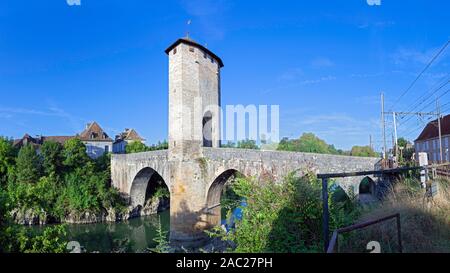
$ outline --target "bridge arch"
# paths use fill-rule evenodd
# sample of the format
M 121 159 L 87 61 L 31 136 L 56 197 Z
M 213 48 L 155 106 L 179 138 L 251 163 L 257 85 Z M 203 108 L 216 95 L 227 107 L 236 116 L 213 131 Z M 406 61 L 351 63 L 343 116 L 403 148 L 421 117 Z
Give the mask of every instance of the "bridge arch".
M 130 196 L 130 202 L 133 207 L 143 207 L 148 199 L 149 199 L 160 189 L 166 189 L 170 193 L 170 189 L 168 185 L 163 178 L 157 171 L 150 167 L 145 167 L 138 172 L 135 176 L 131 183 Z
M 206 199 L 207 216 L 207 220 L 209 227 L 212 227 L 220 225 L 222 217 L 221 212 L 221 200 L 222 194 L 226 187 L 229 182 L 233 179 L 239 177 L 245 177 L 242 173 L 235 169 L 228 169 L 219 174 L 209 186 L 208 189 Z
M 359 184 L 359 189 L 358 193 L 361 194 L 369 194 L 373 195 L 375 192 L 375 183 L 371 177 L 367 176 L 363 178 Z

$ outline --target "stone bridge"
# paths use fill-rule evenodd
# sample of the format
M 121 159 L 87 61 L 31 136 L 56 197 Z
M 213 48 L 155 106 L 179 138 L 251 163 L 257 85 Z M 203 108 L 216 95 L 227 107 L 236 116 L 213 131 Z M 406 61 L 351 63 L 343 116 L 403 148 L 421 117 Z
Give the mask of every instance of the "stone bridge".
M 233 149 L 221 149 L 221 95 L 220 70 L 224 66 L 222 60 L 210 50 L 188 38 L 180 38 L 165 51 L 169 58 L 169 85 L 168 150 L 125 155 L 113 154 L 111 161 L 112 183 L 129 201 L 133 207 L 143 206 L 162 184 L 166 184 L 170 193 L 170 237 L 173 244 L 188 246 L 200 245 L 205 238 L 204 230 L 220 224 L 220 199 L 223 188 L 230 177 L 238 174 L 260 180 L 266 177 L 275 182 L 280 181 L 289 173 L 293 171 L 335 172 L 372 170 L 379 159 L 315 154 Z M 358 194 L 360 178 L 350 178 L 338 182 L 346 190 L 352 189 Z M 247 113 L 240 113 L 244 120 Z
M 221 219 L 220 210 L 220 199 L 223 188 L 230 177 L 238 174 L 258 180 L 267 179 L 278 183 L 289 173 L 296 172 L 300 175 L 307 170 L 317 173 L 349 172 L 373 170 L 380 159 L 307 153 L 248 150 L 240 149 L 208 148 L 204 147 L 202 150 L 203 156 L 189 162 L 170 161 L 168 157 L 168 151 L 158 151 L 112 156 L 112 178 L 113 184 L 123 195 L 129 199 L 132 206 L 143 206 L 151 191 L 156 185 L 162 182 L 168 187 L 171 197 L 170 213 L 171 217 L 171 241 L 187 246 L 200 244 L 205 237 L 203 230 L 210 228 L 219 224 Z M 352 177 L 335 181 L 345 190 L 358 194 L 360 182 L 365 177 Z M 184 174 L 180 176 L 176 174 L 180 172 Z M 211 206 L 215 209 L 208 210 Z

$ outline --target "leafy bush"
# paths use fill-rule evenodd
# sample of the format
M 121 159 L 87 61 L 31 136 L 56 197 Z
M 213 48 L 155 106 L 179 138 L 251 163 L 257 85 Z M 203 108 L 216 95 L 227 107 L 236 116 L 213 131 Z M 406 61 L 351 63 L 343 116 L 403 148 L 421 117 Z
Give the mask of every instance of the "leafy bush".
M 322 250 L 322 216 L 321 183 L 312 175 L 307 175 L 303 177 L 297 177 L 292 174 L 287 176 L 283 183 L 277 183 L 271 182 L 265 183 L 239 178 L 232 185 L 234 191 L 237 195 L 246 200 L 247 205 L 243 208 L 243 215 L 242 220 L 238 221 L 234 230 L 225 234 L 221 228 L 217 228 L 212 236 L 218 236 L 226 240 L 233 241 L 236 245 L 235 252 L 253 253 L 270 252 L 284 252 L 288 253 L 305 252 L 318 252 Z M 344 222 L 352 223 L 354 215 L 345 210 L 352 210 L 353 206 L 349 208 L 342 203 L 334 202 L 330 194 L 330 225 L 333 229 Z M 346 213 L 347 217 L 341 218 Z

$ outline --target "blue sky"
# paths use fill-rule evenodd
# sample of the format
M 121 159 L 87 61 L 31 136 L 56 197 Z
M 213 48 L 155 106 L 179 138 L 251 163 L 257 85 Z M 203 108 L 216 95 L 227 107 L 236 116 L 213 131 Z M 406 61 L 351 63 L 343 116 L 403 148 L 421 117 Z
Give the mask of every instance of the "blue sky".
M 205 44 L 223 59 L 225 66 L 222 71 L 222 104 L 275 104 L 280 105 L 280 137 L 299 137 L 304 132 L 312 132 L 339 148 L 348 149 L 353 145 L 367 145 L 372 134 L 377 148 L 381 144 L 379 95 L 384 90 L 388 110 L 407 111 L 421 95 L 430 100 L 423 103 L 427 111 L 433 111 L 434 103 L 427 105 L 436 96 L 443 106 L 450 101 L 450 94 L 445 94 L 447 86 L 432 96 L 424 95 L 433 90 L 434 86 L 447 79 L 450 65 L 450 49 L 446 50 L 398 103 L 394 103 L 429 61 L 450 37 L 448 12 L 450 4 L 447 0 L 421 1 L 404 1 L 382 0 L 380 6 L 369 6 L 365 0 L 317 1 L 216 1 L 81 0 L 81 5 L 68 5 L 65 0 L 42 0 L 38 1 L 2 0 L 0 6 L 0 135 L 19 137 L 25 133 L 51 135 L 71 135 L 81 131 L 86 123 L 95 120 L 112 136 L 125 128 L 135 128 L 151 143 L 167 138 L 167 58 L 164 49 L 178 38 L 186 34 L 188 19 L 193 20 L 190 29 L 191 37 L 200 43 Z M 399 134 L 414 140 L 424 121 L 413 118 L 400 125 Z M 392 126 L 388 123 L 390 136 Z

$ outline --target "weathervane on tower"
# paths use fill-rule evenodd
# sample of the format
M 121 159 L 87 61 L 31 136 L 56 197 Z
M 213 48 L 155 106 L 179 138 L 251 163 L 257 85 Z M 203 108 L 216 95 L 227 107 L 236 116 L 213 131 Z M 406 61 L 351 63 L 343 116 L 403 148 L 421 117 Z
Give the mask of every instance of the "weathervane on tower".
M 186 38 L 189 39 L 189 28 L 192 22 L 192 21 L 190 18 L 187 22 L 187 29 Z

